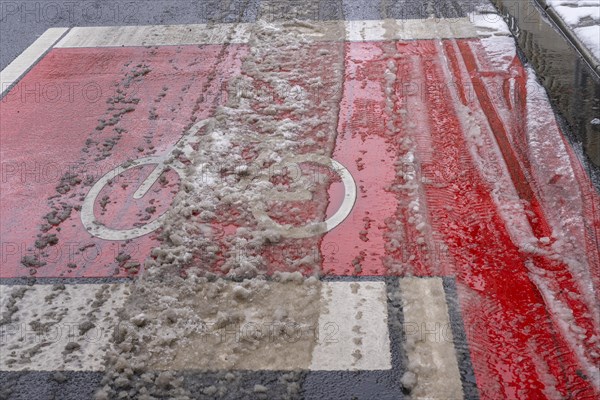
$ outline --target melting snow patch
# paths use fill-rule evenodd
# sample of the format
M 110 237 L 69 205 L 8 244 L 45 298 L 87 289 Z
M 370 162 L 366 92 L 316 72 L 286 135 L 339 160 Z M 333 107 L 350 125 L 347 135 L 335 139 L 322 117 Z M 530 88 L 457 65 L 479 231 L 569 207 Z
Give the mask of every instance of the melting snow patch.
M 130 290 L 127 284 L 101 285 L 95 284 L 73 285 L 53 285 L 18 286 L 2 287 L 2 322 L 0 326 L 0 370 L 6 371 L 29 370 L 46 370 L 50 368 L 61 371 L 100 371 L 104 369 L 103 357 L 111 347 L 110 340 L 118 320 L 116 312 L 124 303 Z
M 477 33 L 481 36 L 500 36 L 498 35 L 510 36 L 511 34 L 509 29 L 507 25 L 500 14 L 490 13 L 484 14 L 474 14 L 470 16 L 471 20 L 477 29 Z

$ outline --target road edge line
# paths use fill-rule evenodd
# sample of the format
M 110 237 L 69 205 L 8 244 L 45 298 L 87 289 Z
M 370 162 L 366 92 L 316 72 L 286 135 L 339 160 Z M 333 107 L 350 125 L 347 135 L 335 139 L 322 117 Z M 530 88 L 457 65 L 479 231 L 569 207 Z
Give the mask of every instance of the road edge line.
M 69 28 L 49 28 L 13 61 L 0 72 L 0 84 L 3 90 L 0 94 L 0 98 L 4 97 L 29 71 L 48 51 L 52 49 L 57 42 L 71 29 Z

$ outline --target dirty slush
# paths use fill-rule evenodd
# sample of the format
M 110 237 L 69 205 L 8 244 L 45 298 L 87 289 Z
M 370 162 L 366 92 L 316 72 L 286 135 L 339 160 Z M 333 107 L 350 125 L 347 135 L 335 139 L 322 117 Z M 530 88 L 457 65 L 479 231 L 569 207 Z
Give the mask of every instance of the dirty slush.
M 207 397 L 248 394 L 267 399 L 272 388 L 258 384 L 246 388 L 237 372 L 221 372 L 232 368 L 247 369 L 267 364 L 274 369 L 285 369 L 293 358 L 300 369 L 308 367 L 317 336 L 314 331 L 321 309 L 318 257 L 300 261 L 304 272 L 268 272 L 264 257 L 287 240 L 284 232 L 256 224 L 238 228 L 233 235 L 220 238 L 213 224 L 242 226 L 245 221 L 254 221 L 252 207 L 268 204 L 273 185 L 269 178 L 248 180 L 249 175 L 271 174 L 273 164 L 292 154 L 314 153 L 331 156 L 335 141 L 344 65 L 342 42 L 315 47 L 305 34 L 316 29 L 306 23 L 269 24 L 261 21 L 251 29 L 248 55 L 242 60 L 242 74 L 228 83 L 227 105 L 217 107 L 211 120 L 199 133 L 201 144 L 188 164 L 188 171 L 160 233 L 161 245 L 153 250 L 138 279 L 130 286 L 131 294 L 119 314 L 120 321 L 114 337 L 114 348 L 109 352 L 103 386 L 96 394 L 97 400 L 117 397 L 147 399 L 156 396 L 185 399 L 200 395 Z M 272 385 L 287 398 L 299 398 L 301 372 L 291 370 Z M 193 396 L 190 390 L 194 385 L 186 381 L 182 369 L 214 370 L 210 386 L 199 386 Z M 290 192 L 311 187 L 326 197 L 326 182 L 310 182 L 300 177 L 286 182 Z M 260 333 L 248 332 L 223 338 L 223 328 L 247 325 L 263 327 Z M 316 74 L 311 68 L 301 67 L 303 61 L 314 58 L 314 49 L 329 72 Z M 281 223 L 297 223 L 289 208 L 270 213 Z M 273 102 L 259 90 L 267 86 L 282 95 L 279 102 Z M 318 249 L 318 236 L 302 239 L 308 248 Z M 320 87 L 330 88 L 331 96 L 308 96 Z M 323 220 L 325 208 L 313 210 L 315 220 Z M 210 107 L 199 96 L 198 107 Z M 251 172 L 245 167 L 250 161 L 257 169 Z M 192 114 L 189 126 L 198 122 Z M 219 165 L 219 170 L 209 169 L 208 165 Z M 223 178 L 222 171 L 235 171 Z M 236 51 L 225 46 L 222 52 Z

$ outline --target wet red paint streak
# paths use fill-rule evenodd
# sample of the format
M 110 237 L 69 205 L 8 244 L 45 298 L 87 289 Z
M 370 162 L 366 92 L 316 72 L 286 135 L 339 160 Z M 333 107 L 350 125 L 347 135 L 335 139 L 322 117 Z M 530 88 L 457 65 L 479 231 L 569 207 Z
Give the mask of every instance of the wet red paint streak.
M 506 224 L 497 214 L 497 206 L 490 196 L 491 190 L 482 180 L 469 154 L 461 127 L 451 103 L 433 91 L 428 91 L 429 114 L 435 135 L 433 144 L 441 159 L 453 160 L 455 170 L 462 173 L 462 177 L 441 193 L 433 186 L 427 186 L 428 198 L 455 198 L 453 212 L 445 212 L 440 203 L 431 202 L 430 214 L 437 216 L 435 226 L 442 233 L 455 260 L 456 275 L 461 293 L 465 322 L 480 390 L 483 398 L 494 398 L 499 391 L 504 398 L 544 398 L 549 394 L 545 392 L 552 383 L 544 374 L 548 373 L 556 378 L 555 388 L 565 397 L 577 392 L 580 398 L 594 398 L 595 392 L 589 381 L 581 377 L 580 363 L 561 328 L 557 327 L 559 316 L 548 314 L 550 307 L 531 278 L 526 263 L 531 262 L 543 270 L 557 271 L 555 276 L 546 275 L 543 279 L 559 289 L 556 293 L 578 293 L 578 287 L 574 283 L 566 265 L 543 257 L 529 256 L 519 250 L 506 230 Z M 492 103 L 466 42 L 458 42 L 481 106 L 499 145 L 520 198 L 530 202 L 535 216 L 525 211 L 537 237 L 550 236 L 550 230 L 538 201 L 529 184 L 530 180 L 520 169 L 519 159 L 510 146 L 507 129 L 496 112 L 497 102 Z M 564 294 L 559 296 L 573 311 L 575 320 L 585 331 L 588 340 L 598 329 L 587 305 Z M 425 70 L 429 84 L 435 87 L 444 76 L 439 63 L 426 65 Z M 455 156 L 457 150 L 461 154 L 462 162 Z M 447 45 L 445 51 L 453 51 Z
M 482 398 L 552 398 L 553 390 L 565 397 L 594 398 L 596 391 L 583 372 L 594 360 L 574 354 L 579 344 L 589 352 L 598 351 L 592 337 L 599 330 L 588 299 L 581 292 L 581 287 L 564 262 L 539 255 L 524 253 L 507 228 L 509 222 L 503 218 L 492 195 L 493 187 L 472 157 L 465 130 L 451 93 L 455 90 L 458 101 L 468 107 L 476 125 L 487 131 L 492 140 L 484 140 L 487 151 L 496 148 L 502 158 L 495 160 L 494 173 L 503 175 L 502 164 L 506 167 L 517 196 L 526 202 L 521 216 L 532 227 L 532 240 L 551 237 L 553 233 L 545 214 L 549 205 L 543 205 L 538 198 L 539 184 L 527 157 L 525 71 L 516 58 L 503 72 L 479 71 L 473 54 L 462 55 L 467 42 L 444 42 L 440 48 L 436 42 L 398 43 L 399 60 L 382 55 L 382 45 L 375 43 L 349 44 L 345 84 L 335 158 L 348 163 L 353 158 L 345 153 L 375 152 L 381 155 L 395 154 L 398 161 L 412 152 L 415 158 L 413 170 L 418 180 L 419 189 L 409 190 L 402 186 L 411 183 L 395 173 L 408 167 L 399 161 L 382 166 L 367 164 L 363 169 L 350 168 L 361 189 L 356 207 L 350 219 L 324 237 L 340 244 L 333 249 L 322 249 L 324 255 L 336 252 L 344 256 L 324 263 L 326 272 L 345 275 L 364 274 L 355 270 L 356 262 L 370 269 L 380 265 L 385 275 L 456 275 L 473 361 Z M 584 339 L 571 343 L 574 333 L 565 331 L 562 319 L 534 281 L 528 263 L 543 271 L 542 283 L 573 313 L 573 321 L 584 331 Z M 372 218 L 381 221 L 394 220 L 394 224 L 381 224 L 383 247 L 376 242 L 367 250 L 355 239 L 363 229 L 360 217 L 366 214 L 360 206 L 361 197 L 368 199 Z M 382 75 L 387 61 L 393 61 L 397 67 L 393 109 L 386 110 Z M 429 229 L 421 242 L 409 209 L 416 201 L 424 211 Z M 598 219 L 591 200 L 585 208 L 591 231 Z M 580 173 L 576 176 L 587 198 L 591 197 L 589 181 Z M 597 249 L 588 247 L 590 270 L 596 270 Z M 499 100 L 488 93 L 489 87 L 500 88 Z M 442 50 L 450 61 L 448 72 L 444 72 Z M 404 242 L 400 250 L 390 244 L 397 238 Z M 390 120 L 400 131 L 389 135 Z M 586 243 L 595 243 L 595 234 L 586 236 Z M 553 118 L 551 108 L 546 104 L 547 118 Z M 561 140 L 559 130 L 555 129 L 550 134 Z M 409 151 L 404 145 L 403 138 L 410 138 Z M 382 195 L 370 199 L 371 190 Z M 392 113 L 403 117 L 392 122 Z M 470 85 L 474 89 L 469 95 L 465 89 Z M 462 83 L 449 87 L 448 81 Z M 369 137 L 378 138 L 369 144 Z M 481 51 L 477 57 L 487 57 Z
M 529 207 L 533 211 L 534 215 L 526 212 L 527 216 L 537 238 L 538 237 L 550 237 L 552 232 L 550 228 L 541 214 L 542 211 L 538 199 L 530 185 L 531 177 L 527 175 L 519 162 L 528 163 L 526 158 L 519 160 L 508 138 L 507 128 L 503 122 L 496 109 L 498 103 L 493 101 L 488 92 L 481 74 L 477 71 L 477 65 L 474 56 L 469 47 L 469 41 L 457 41 L 462 56 L 470 75 L 476 95 L 483 110 L 486 115 L 512 179 L 520 197 L 529 203 Z M 517 80 L 523 87 L 524 74 L 521 66 Z M 518 63 L 513 65 L 518 67 Z M 525 94 L 521 92 L 521 97 Z

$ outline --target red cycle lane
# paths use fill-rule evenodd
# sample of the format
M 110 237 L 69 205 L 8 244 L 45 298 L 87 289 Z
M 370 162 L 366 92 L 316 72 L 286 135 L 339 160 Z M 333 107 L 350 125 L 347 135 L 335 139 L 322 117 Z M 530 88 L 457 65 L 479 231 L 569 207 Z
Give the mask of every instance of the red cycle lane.
M 221 86 L 228 78 L 238 73 L 244 47 L 204 46 L 182 46 L 110 48 L 52 49 L 2 101 L 1 111 L 2 127 L 2 278 L 9 278 L 33 275 L 37 277 L 99 277 L 124 276 L 129 274 L 123 267 L 126 262 L 142 262 L 157 243 L 154 233 L 127 241 L 111 242 L 89 235 L 82 225 L 79 210 L 90 187 L 100 178 L 126 161 L 164 153 L 180 139 L 183 130 L 198 118 L 207 118 L 217 105 L 226 100 L 226 93 Z M 147 166 L 118 177 L 98 195 L 95 210 L 99 222 L 121 229 L 145 223 L 167 210 L 179 186 L 177 175 L 169 171 L 141 201 L 130 197 L 152 168 Z M 218 79 L 208 78 L 215 68 L 219 72 Z M 56 235 L 57 244 L 53 240 L 49 235 Z
M 308 154 L 320 147 L 334 146 L 333 158 L 350 171 L 358 192 L 349 217 L 322 236 L 283 239 L 264 254 L 269 272 L 300 270 L 307 274 L 314 272 L 314 261 L 326 275 L 455 277 L 472 361 L 481 398 L 597 397 L 593 367 L 600 361 L 597 318 L 599 198 L 555 122 L 548 125 L 533 124 L 530 116 L 555 121 L 549 102 L 534 91 L 528 72 L 512 52 L 497 56 L 480 40 L 345 43 L 342 93 L 328 93 L 341 98 L 336 142 L 331 135 L 308 143 L 319 131 L 304 132 L 299 154 Z M 101 176 L 128 160 L 166 153 L 195 122 L 211 116 L 216 106 L 227 101 L 223 86 L 239 74 L 245 46 L 204 46 L 143 48 L 53 49 L 2 102 L 2 278 L 35 277 L 120 277 L 136 270 L 157 243 L 156 232 L 124 241 L 107 241 L 90 235 L 82 225 L 79 210 L 88 190 Z M 95 216 L 101 222 L 117 229 L 146 224 L 167 210 L 179 187 L 177 173 L 167 172 L 141 200 L 133 200 L 133 194 L 150 169 L 120 175 L 96 197 Z M 329 218 L 346 202 L 343 183 L 327 167 L 301 162 L 304 173 L 330 177 L 329 181 L 315 177 L 312 201 L 275 202 L 268 209 L 276 223 L 297 225 Z M 256 221 L 237 221 L 235 207 L 221 209 L 213 225 L 220 226 L 222 251 L 210 268 L 220 270 L 231 245 L 228 239 L 239 226 L 256 227 Z M 47 83 L 86 89 L 83 99 L 51 101 L 42 89 Z M 555 154 L 528 147 L 535 141 L 553 143 Z M 571 208 L 568 195 L 560 187 L 579 193 L 580 207 Z M 248 164 L 259 155 L 247 148 Z M 49 170 L 60 170 L 59 176 L 48 180 Z M 103 93 L 93 98 L 92 89 Z M 336 79 L 328 70 L 326 79 Z

